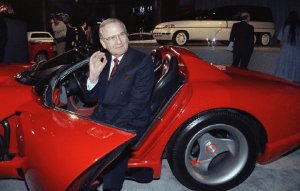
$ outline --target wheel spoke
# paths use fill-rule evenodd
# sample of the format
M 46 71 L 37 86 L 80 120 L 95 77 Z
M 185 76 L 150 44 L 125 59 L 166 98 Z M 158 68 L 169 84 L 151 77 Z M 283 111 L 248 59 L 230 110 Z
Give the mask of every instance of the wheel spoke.
M 270 40 L 270 36 L 267 34 L 263 34 L 261 38 L 262 45 L 267 45 L 268 44 Z
M 198 168 L 204 171 L 207 171 L 210 164 L 213 159 L 219 154 L 225 152 L 229 152 L 233 157 L 235 153 L 235 145 L 233 140 L 225 138 L 217 138 L 208 133 L 207 133 L 198 138 L 197 141 L 199 148 L 200 146 L 200 151 L 196 161 L 194 159 L 192 162 L 193 165 L 197 165 Z
M 177 35 L 176 40 L 179 45 L 180 45 L 184 44 L 186 40 L 186 36 L 185 35 L 180 33 L 180 34 Z

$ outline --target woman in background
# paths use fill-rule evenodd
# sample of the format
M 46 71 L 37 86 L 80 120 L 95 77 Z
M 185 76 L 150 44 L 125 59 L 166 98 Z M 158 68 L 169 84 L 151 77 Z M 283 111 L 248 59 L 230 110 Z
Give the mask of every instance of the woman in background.
M 288 18 L 285 23 L 278 36 L 278 40 L 280 40 L 281 51 L 280 51 L 275 71 L 275 76 L 277 76 L 294 82 L 298 84 L 300 84 L 300 19 L 299 21 L 297 12 L 293 11 L 289 13 Z

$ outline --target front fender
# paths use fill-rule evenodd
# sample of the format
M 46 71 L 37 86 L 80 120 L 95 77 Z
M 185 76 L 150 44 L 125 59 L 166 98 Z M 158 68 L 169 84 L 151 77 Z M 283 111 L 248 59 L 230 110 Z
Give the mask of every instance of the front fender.
M 0 108 L 1 108 L 0 115 L 0 121 L 1 121 L 16 113 L 17 112 L 19 107 L 24 104 L 32 100 L 31 89 L 33 88 L 30 86 L 26 86 L 12 87 L 14 86 L 8 87 L 4 86 L 0 86 L 0 101 L 1 99 Z

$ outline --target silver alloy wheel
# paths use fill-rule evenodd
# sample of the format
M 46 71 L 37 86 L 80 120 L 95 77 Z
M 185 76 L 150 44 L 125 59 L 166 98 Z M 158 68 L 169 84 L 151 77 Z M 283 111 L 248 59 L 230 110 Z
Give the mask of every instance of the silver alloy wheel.
M 180 32 L 178 33 L 177 33 L 175 38 L 176 44 L 181 46 L 186 44 L 188 39 L 188 38 L 185 32 Z
M 191 176 L 200 183 L 208 185 L 216 185 L 224 183 L 229 181 L 238 175 L 243 169 L 247 161 L 248 157 L 248 144 L 246 139 L 244 135 L 236 128 L 230 125 L 224 124 L 214 124 L 203 129 L 196 133 L 193 137 L 189 142 L 185 152 L 185 162 L 186 168 Z M 222 131 L 222 136 L 218 136 L 212 132 L 216 131 Z
M 264 47 L 265 46 L 269 45 L 270 41 L 270 35 L 266 33 L 265 33 L 263 34 L 262 34 L 261 39 L 261 43 Z
M 35 62 L 38 64 L 42 62 L 43 62 L 47 61 L 47 57 L 45 53 L 41 52 L 40 52 L 36 54 L 35 58 Z

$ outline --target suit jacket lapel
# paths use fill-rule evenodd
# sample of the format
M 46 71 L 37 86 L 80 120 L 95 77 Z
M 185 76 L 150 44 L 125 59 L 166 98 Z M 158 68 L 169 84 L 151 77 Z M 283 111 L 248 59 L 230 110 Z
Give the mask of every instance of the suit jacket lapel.
M 129 46 L 128 49 L 126 53 L 124 55 L 118 66 L 116 71 L 115 71 L 114 75 L 111 80 L 107 88 L 106 94 L 104 100 L 105 98 L 105 102 L 109 102 L 112 100 L 115 95 L 116 90 L 118 89 L 121 84 L 122 81 L 125 73 L 130 69 L 130 65 L 132 58 L 131 50 Z M 111 61 L 111 55 L 109 60 Z

